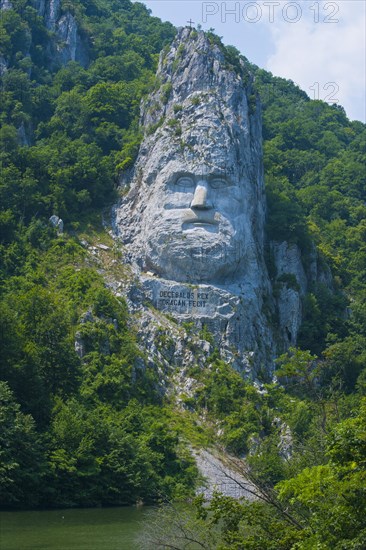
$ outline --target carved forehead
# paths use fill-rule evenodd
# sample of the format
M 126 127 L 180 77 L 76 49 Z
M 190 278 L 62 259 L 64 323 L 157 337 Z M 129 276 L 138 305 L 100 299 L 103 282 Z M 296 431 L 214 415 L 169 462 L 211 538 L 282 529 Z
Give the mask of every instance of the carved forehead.
M 172 140 L 169 135 L 163 135 L 155 141 L 152 147 L 146 153 L 141 161 L 140 166 L 144 181 L 149 184 L 156 179 L 167 178 L 171 173 L 184 172 L 191 172 L 195 174 L 205 174 L 214 173 L 228 175 L 233 178 L 240 177 L 240 165 L 238 161 L 240 157 L 240 150 L 233 143 L 228 140 L 222 141 L 218 140 L 214 141 L 202 139 L 202 133 L 198 133 L 189 135 L 189 140 L 177 143 Z
M 173 161 L 168 163 L 159 174 L 161 179 L 165 181 L 170 181 L 184 175 L 192 175 L 195 179 L 204 178 L 221 177 L 225 179 L 231 180 L 234 174 L 232 169 L 224 164 L 215 164 L 199 163 L 196 158 L 196 162 L 184 162 L 178 163 Z

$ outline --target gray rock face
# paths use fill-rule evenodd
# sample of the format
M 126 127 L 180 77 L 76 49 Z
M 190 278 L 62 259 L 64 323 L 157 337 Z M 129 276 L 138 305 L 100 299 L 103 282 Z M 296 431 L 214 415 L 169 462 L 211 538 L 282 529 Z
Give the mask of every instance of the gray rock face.
M 303 265 L 300 250 L 296 244 L 285 242 L 273 242 L 271 244 L 271 250 L 273 255 L 278 277 L 282 275 L 290 274 L 294 276 L 299 287 L 299 291 L 303 296 L 306 292 L 308 287 L 308 280 Z
M 283 281 L 278 292 L 277 305 L 280 337 L 282 341 L 282 349 L 296 344 L 296 339 L 301 325 L 303 309 L 302 306 L 302 297 L 306 294 L 308 287 L 308 280 L 302 262 L 300 250 L 296 244 L 285 242 L 271 242 L 270 247 L 276 270 L 277 280 Z M 292 276 L 293 284 L 284 282 L 289 275 Z
M 302 315 L 302 296 L 306 293 L 308 284 L 299 249 L 287 243 L 272 243 L 270 249 L 277 273 L 279 289 L 275 298 L 264 259 L 265 200 L 262 161 L 261 106 L 253 91 L 251 78 L 243 63 L 241 77 L 229 66 L 221 49 L 211 43 L 205 33 L 185 28 L 180 30 L 169 51 L 161 53 L 158 70 L 156 90 L 142 107 L 141 124 L 144 131 L 144 137 L 134 168 L 121 179 L 121 184 L 129 189 L 114 210 L 114 233 L 125 245 L 127 258 L 133 266 L 141 284 L 139 291 L 156 308 L 182 322 L 193 323 L 197 332 L 210 333 L 223 358 L 239 370 L 254 373 L 261 364 L 269 369 L 276 352 L 296 343 Z
M 297 334 L 301 325 L 302 317 L 302 304 L 300 295 L 298 291 L 285 285 L 283 285 L 279 292 L 279 295 L 277 301 L 279 320 L 279 326 L 281 337 L 283 344 L 283 348 L 293 345 L 296 345 Z
M 332 277 L 328 266 L 321 262 L 314 245 L 308 257 L 305 267 L 300 249 L 296 244 L 285 241 L 281 242 L 272 241 L 270 244 L 270 250 L 276 273 L 276 279 L 277 291 L 276 304 L 279 324 L 278 328 L 280 337 L 279 349 L 284 350 L 291 346 L 296 345 L 297 337 L 302 322 L 303 310 L 303 299 L 307 292 L 311 290 L 312 285 L 322 284 L 331 289 L 333 288 Z
M 77 22 L 71 13 L 69 12 L 61 16 L 57 21 L 55 31 L 57 39 L 56 48 L 56 59 L 59 64 L 64 65 L 71 61 L 77 61 L 83 66 L 87 66 L 89 62 L 87 48 L 82 39 L 78 31 Z
M 61 14 L 61 0 L 32 0 L 32 4 L 40 16 L 44 18 L 46 28 L 53 33 L 50 43 L 48 47 L 54 64 L 59 65 L 64 65 L 71 61 L 76 61 L 86 67 L 89 61 L 86 47 L 79 33 L 77 23 L 73 15 L 69 12 Z
M 179 33 L 169 52 L 161 55 L 157 77 L 160 87 L 143 107 L 142 119 L 145 135 L 133 173 L 130 191 L 115 211 L 115 230 L 125 243 L 131 259 L 142 273 L 142 280 L 146 293 L 156 307 L 183 320 L 193 320 L 199 329 L 205 327 L 220 340 L 222 350 L 226 349 L 228 355 L 236 355 L 239 369 L 248 368 L 253 354 L 262 355 L 272 347 L 272 339 L 268 324 L 262 312 L 263 297 L 271 291 L 263 256 L 265 207 L 262 161 L 261 115 L 259 102 L 253 94 L 249 74 L 247 85 L 227 64 L 219 47 L 211 44 L 203 32 L 193 33 L 185 27 Z
M 39 15 L 43 17 L 45 15 L 46 5 L 46 0 L 32 0 L 32 5 L 37 11 Z
M 75 335 L 75 340 L 74 345 L 75 351 L 79 358 L 81 359 L 84 357 L 85 353 L 85 343 L 79 331 Z
M 222 358 L 235 366 L 238 370 L 251 374 L 254 364 L 265 357 L 270 356 L 270 352 L 266 345 L 271 346 L 271 337 L 265 319 L 260 309 L 262 302 L 257 291 L 249 286 L 223 286 L 202 284 L 198 285 L 189 285 L 159 278 L 152 278 L 141 274 L 141 282 L 145 295 L 158 310 L 171 315 L 183 322 L 195 324 L 195 333 L 201 333 L 203 338 L 211 338 L 207 334 L 213 335 L 212 345 L 220 350 Z
M 258 492 L 251 482 L 243 476 L 243 474 L 233 469 L 232 465 L 228 465 L 222 460 L 207 450 L 203 450 L 198 453 L 193 453 L 200 474 L 205 478 L 206 482 L 204 486 L 199 488 L 197 494 L 203 494 L 207 502 L 212 499 L 214 492 L 219 492 L 226 496 L 238 499 L 255 500 L 255 496 Z
M 8 68 L 8 64 L 6 59 L 2 56 L 0 56 L 0 76 L 2 76 L 7 72 Z
M 166 57 L 161 57 L 158 76 L 163 84 L 144 107 L 142 122 L 147 133 L 138 158 L 130 192 L 124 204 L 117 212 L 117 229 L 126 241 L 130 241 L 132 254 L 143 270 L 150 270 L 165 278 L 183 282 L 228 283 L 245 279 L 258 286 L 258 272 L 263 273 L 262 262 L 264 212 L 264 192 L 262 164 L 260 108 L 251 116 L 248 105 L 249 86 L 244 89 L 242 79 L 226 68 L 224 56 L 217 46 L 212 46 L 202 31 L 193 40 L 189 29 L 183 29 Z M 151 130 L 160 120 L 161 125 L 155 132 Z
M 60 18 L 57 22 L 57 35 L 59 39 L 59 43 L 57 49 L 59 57 L 63 64 L 64 64 L 71 60 L 75 60 L 76 55 L 77 37 L 77 27 L 76 22 L 73 16 L 68 12 Z
M 13 8 L 12 4 L 10 0 L 1 0 L 0 3 L 0 9 L 6 11 L 4 10 L 9 10 Z
M 74 17 L 70 12 L 67 12 L 55 21 L 54 28 L 56 39 L 56 46 L 55 59 L 59 64 L 64 65 L 71 61 L 77 61 L 83 66 L 87 66 L 89 59 L 88 61 L 87 49 L 79 34 L 77 23 Z
M 58 235 L 62 234 L 63 232 L 64 227 L 64 223 L 62 219 L 55 215 L 53 215 L 49 218 L 49 222 L 56 228 Z
M 56 22 L 59 16 L 60 10 L 60 0 L 50 0 L 46 1 L 46 5 L 42 0 L 39 0 L 39 10 L 45 14 L 45 22 L 47 29 L 51 30 L 55 30 Z
M 17 131 L 17 139 L 19 144 L 23 146 L 29 146 L 30 144 L 29 139 L 27 135 L 26 129 L 23 120 L 21 124 L 18 128 Z

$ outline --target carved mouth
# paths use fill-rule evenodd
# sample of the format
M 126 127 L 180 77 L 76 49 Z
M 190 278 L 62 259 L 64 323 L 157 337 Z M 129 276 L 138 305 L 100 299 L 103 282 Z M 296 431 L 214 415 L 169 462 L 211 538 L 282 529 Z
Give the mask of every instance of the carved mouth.
M 218 222 L 215 220 L 200 219 L 196 218 L 194 218 L 190 219 L 184 220 L 184 225 L 188 225 L 189 224 L 197 226 L 217 225 L 218 225 Z
M 211 226 L 217 226 L 219 222 L 213 212 L 207 211 L 193 212 L 192 210 L 187 212 L 183 219 L 183 227 L 192 226 L 198 226 L 202 227 Z
M 205 219 L 206 218 L 191 217 L 193 218 L 188 218 L 184 220 L 182 227 L 183 231 L 187 231 L 196 229 L 201 228 L 207 232 L 213 233 L 217 233 L 218 231 L 219 222 L 216 220 L 211 218 Z

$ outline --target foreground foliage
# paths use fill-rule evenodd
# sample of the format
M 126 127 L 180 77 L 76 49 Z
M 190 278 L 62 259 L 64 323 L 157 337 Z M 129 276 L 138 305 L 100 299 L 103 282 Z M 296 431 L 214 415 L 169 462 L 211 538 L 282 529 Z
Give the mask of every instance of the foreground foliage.
M 127 309 L 123 300 L 114 297 L 95 268 L 87 263 L 84 250 L 72 239 L 61 237 L 51 239 L 49 249 L 36 257 L 34 249 L 31 264 L 25 275 L 9 279 L 0 304 L 0 352 L 2 375 L 8 382 L 1 382 L 1 472 L 0 485 L 2 506 L 61 506 L 115 504 L 127 504 L 142 500 L 150 502 L 165 494 L 176 499 L 188 494 L 193 488 L 196 471 L 192 460 L 180 444 L 178 432 L 171 425 L 171 413 L 163 407 L 156 373 L 146 369 L 144 356 L 138 349 L 133 331 L 128 325 Z M 83 344 L 82 361 L 75 351 L 75 336 Z
M 257 476 L 256 469 L 238 460 L 230 462 L 231 467 L 236 466 L 244 477 L 250 481 L 256 496 L 254 501 L 239 501 L 215 492 L 209 504 L 205 503 L 202 497 L 196 498 L 193 510 L 168 506 L 160 510 L 141 538 L 141 548 L 160 548 L 222 550 L 260 550 L 264 549 L 277 550 L 343 549 L 362 550 L 366 543 L 366 521 L 364 513 L 366 502 L 366 444 L 366 398 L 362 399 L 358 415 L 339 422 L 329 433 L 326 439 L 324 458 L 326 463 L 304 468 L 295 476 L 278 483 L 274 486 Z

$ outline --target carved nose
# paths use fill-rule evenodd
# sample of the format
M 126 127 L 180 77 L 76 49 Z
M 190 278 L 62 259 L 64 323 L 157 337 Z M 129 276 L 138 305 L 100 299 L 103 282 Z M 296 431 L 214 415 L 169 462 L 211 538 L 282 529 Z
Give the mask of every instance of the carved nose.
M 196 187 L 193 199 L 191 203 L 191 209 L 203 209 L 205 210 L 213 208 L 213 205 L 211 201 L 208 197 L 208 190 L 207 185 L 203 182 L 199 182 Z

